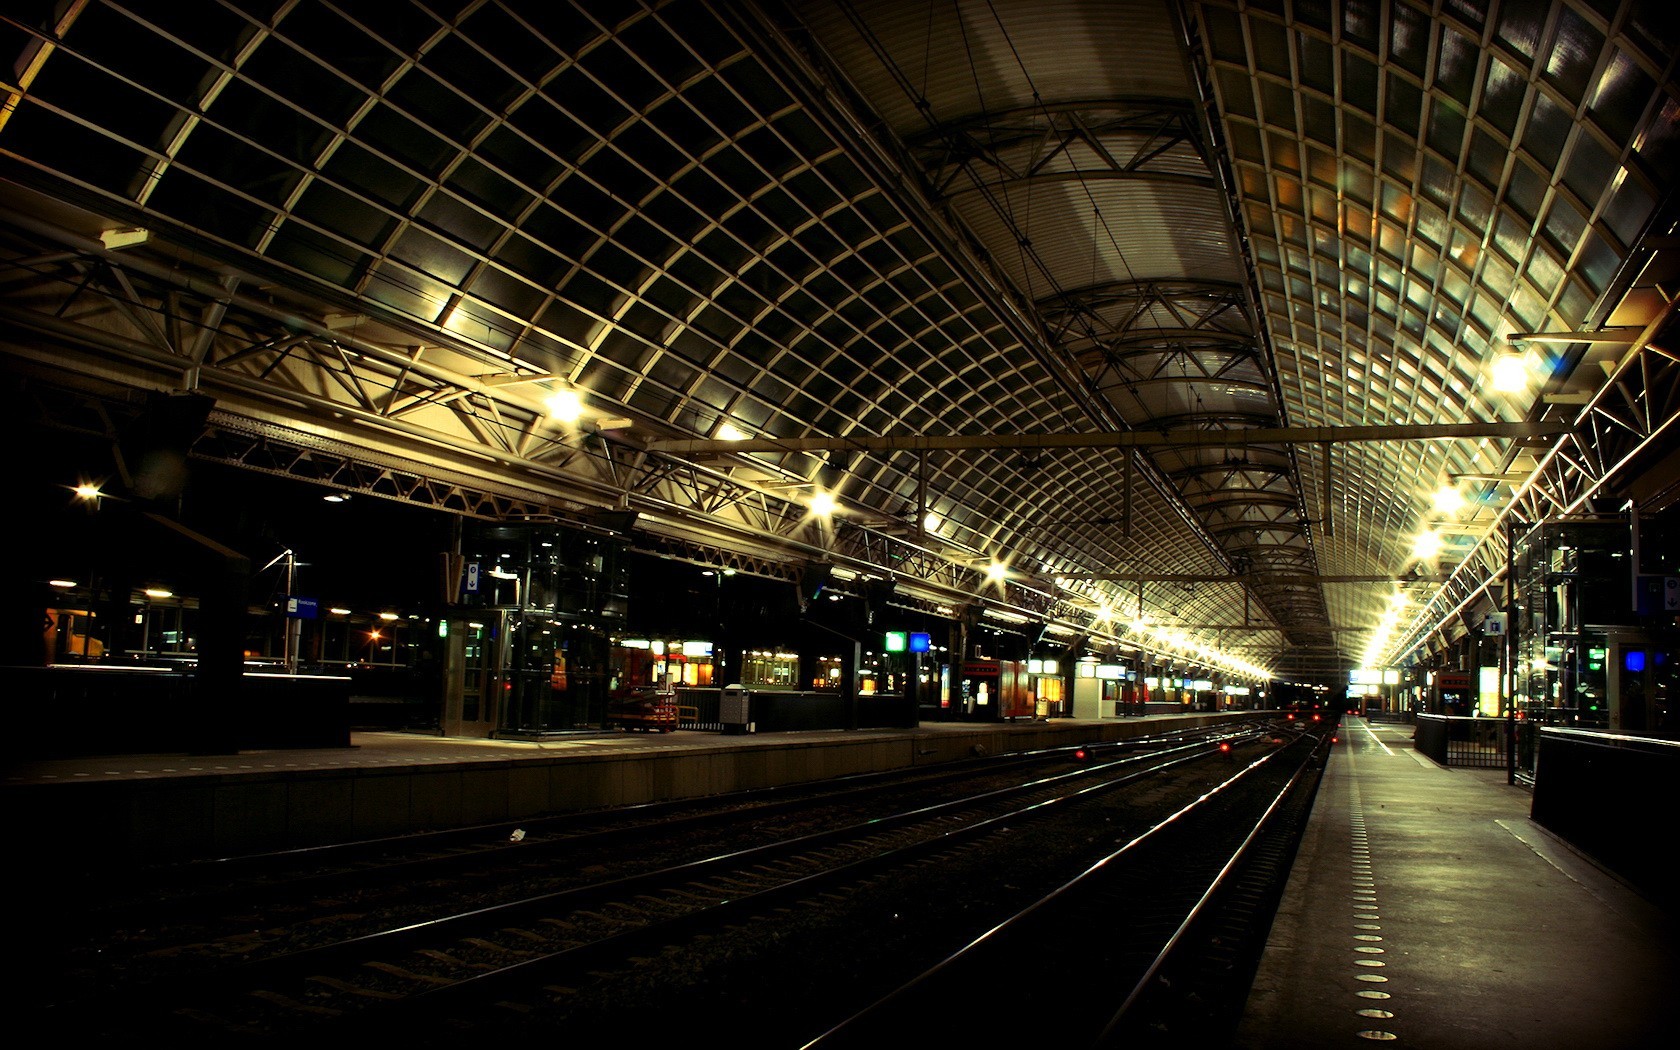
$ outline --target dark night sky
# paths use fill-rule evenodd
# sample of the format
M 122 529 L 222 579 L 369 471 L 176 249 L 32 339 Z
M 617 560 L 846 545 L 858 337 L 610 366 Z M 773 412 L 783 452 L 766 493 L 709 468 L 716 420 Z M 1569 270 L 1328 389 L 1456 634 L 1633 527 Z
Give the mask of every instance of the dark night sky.
M 151 509 L 250 559 L 252 600 L 284 592 L 281 565 L 257 572 L 289 546 L 298 560 L 296 593 L 331 604 L 413 606 L 429 600 L 438 588 L 436 553 L 448 547 L 451 516 L 369 495 L 336 504 L 324 501 L 329 488 L 216 463 L 188 460 L 179 499 L 125 500 L 107 444 L 60 435 L 32 443 L 16 476 L 24 534 L 19 548 L 30 576 L 85 578 L 99 550 L 127 550 L 138 587 L 156 581 L 188 594 L 191 586 L 179 566 L 193 559 L 193 546 L 142 520 L 136 511 Z M 79 479 L 102 479 L 116 496 L 95 513 L 69 491 Z

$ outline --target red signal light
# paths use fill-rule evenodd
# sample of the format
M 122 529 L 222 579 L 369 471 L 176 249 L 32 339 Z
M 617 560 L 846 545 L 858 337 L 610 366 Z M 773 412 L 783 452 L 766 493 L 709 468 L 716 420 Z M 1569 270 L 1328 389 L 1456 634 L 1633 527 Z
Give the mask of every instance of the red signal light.
M 1079 760 L 1083 760 L 1089 757 L 1089 753 L 1086 748 L 1080 747 L 1074 753 L 1074 757 Z
M 1321 716 L 1316 713 L 1312 716 L 1314 721 L 1319 721 Z
M 1286 720 L 1293 721 L 1295 716 L 1293 712 L 1289 712 L 1286 717 Z
M 1220 742 L 1219 749 L 1222 753 L 1231 751 L 1231 746 L 1229 742 Z

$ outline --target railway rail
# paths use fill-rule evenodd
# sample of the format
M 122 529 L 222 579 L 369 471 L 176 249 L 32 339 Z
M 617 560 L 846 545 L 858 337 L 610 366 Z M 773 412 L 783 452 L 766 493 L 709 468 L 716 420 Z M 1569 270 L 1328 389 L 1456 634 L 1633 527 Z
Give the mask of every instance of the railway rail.
M 148 1033 L 186 1041 L 292 1040 L 312 1032 L 403 1034 L 413 1044 L 447 1045 L 497 1026 L 597 1033 L 625 1023 L 682 1030 L 685 1001 L 720 981 L 760 990 L 790 976 L 795 967 L 753 944 L 799 941 L 821 928 L 849 922 L 854 935 L 876 922 L 859 904 L 915 884 L 917 895 L 958 871 L 988 871 L 1005 882 L 970 895 L 975 908 L 937 909 L 947 937 L 995 911 L 996 900 L 1038 893 L 1075 859 L 1065 842 L 1084 836 L 1087 847 L 1208 792 L 1213 773 L 1229 773 L 1239 753 L 1260 755 L 1256 769 L 1301 746 L 1299 729 L 1261 728 L 1237 735 L 1155 741 L 1151 745 L 987 763 L 916 778 L 854 778 L 853 782 L 697 807 L 591 817 L 593 830 L 565 820 L 526 840 L 536 849 L 444 849 L 383 864 L 335 862 L 261 887 L 251 919 L 270 923 L 275 892 L 316 905 L 284 920 L 284 933 L 208 942 L 158 941 L 93 982 L 108 1027 L 73 996 L 48 1009 L 69 1033 L 95 1038 Z M 418 889 L 405 899 L 468 901 L 480 893 L 468 872 L 503 871 L 510 856 L 520 859 L 514 887 L 559 886 L 418 918 L 373 923 L 352 900 L 362 879 Z M 815 1018 L 840 1016 L 858 987 L 820 977 L 860 950 L 829 935 L 808 969 L 807 1009 L 772 1022 L 761 1003 L 745 1026 L 779 1045 L 810 1032 Z M 895 970 L 884 967 L 870 977 L 875 985 Z M 892 960 L 898 969 L 926 951 Z M 192 931 L 191 923 L 176 918 L 176 933 Z M 210 911 L 226 915 L 229 899 Z
M 1008 753 L 920 768 L 855 775 L 696 799 L 685 799 L 263 853 L 123 870 L 49 872 L 34 890 L 44 907 L 35 914 L 52 940 L 69 950 L 101 955 L 108 965 L 119 935 L 131 954 L 155 949 L 137 929 L 181 937 L 191 928 L 199 941 L 215 938 L 213 926 L 225 916 L 308 907 L 311 901 L 416 890 L 422 893 L 438 879 L 471 877 L 475 873 L 507 880 L 510 873 L 554 870 L 557 856 L 573 869 L 587 867 L 592 850 L 609 856 L 623 844 L 655 832 L 677 852 L 685 835 L 701 839 L 709 850 L 717 844 L 714 835 L 767 820 L 821 820 L 824 806 L 855 814 L 890 803 L 905 792 L 980 790 L 987 777 L 1000 784 L 1012 782 L 1020 770 L 1083 763 L 1085 755 L 1114 755 L 1148 751 L 1216 738 L 1224 731 L 1193 728 L 1124 741 Z

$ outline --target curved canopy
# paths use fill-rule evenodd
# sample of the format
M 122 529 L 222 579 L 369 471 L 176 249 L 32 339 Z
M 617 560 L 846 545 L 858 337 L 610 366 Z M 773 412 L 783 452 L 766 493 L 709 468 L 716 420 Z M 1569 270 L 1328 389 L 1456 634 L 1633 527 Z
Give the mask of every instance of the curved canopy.
M 642 541 L 748 561 L 767 574 L 825 561 L 943 609 L 974 602 L 1115 644 L 1178 656 L 1241 677 L 1323 678 L 1412 656 L 1488 596 L 1503 564 L 1501 521 L 1625 501 L 1633 477 L 1674 445 L 1673 357 L 1661 350 L 1673 301 L 1674 178 L 1680 167 L 1676 18 L 1662 5 L 1625 2 L 1246 4 L 1089 0 L 749 3 L 473 0 L 133 3 L 41 0 L 0 17 L 0 46 L 13 61 L 0 126 L 0 269 L 8 367 L 36 387 L 205 393 L 216 404 L 195 453 L 486 516 L 634 511 Z M 561 391 L 581 399 L 582 417 L 561 421 L 545 407 Z M 1456 481 L 1466 503 L 1438 511 L 1432 494 Z M 808 513 L 817 489 L 838 501 L 833 518 Z M 1432 528 L 1442 545 L 1420 559 L 1413 539 Z M 1508 388 L 1493 378 L 1521 354 Z

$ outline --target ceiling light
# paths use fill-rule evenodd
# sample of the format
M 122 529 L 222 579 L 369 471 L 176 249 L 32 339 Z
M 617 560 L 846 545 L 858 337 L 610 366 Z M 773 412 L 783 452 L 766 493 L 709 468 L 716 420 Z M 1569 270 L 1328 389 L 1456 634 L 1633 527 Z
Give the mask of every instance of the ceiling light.
M 832 516 L 837 509 L 837 505 L 833 495 L 818 490 L 811 498 L 809 505 L 811 513 L 817 516 L 825 518 Z
M 106 249 L 113 251 L 146 243 L 149 239 L 149 231 L 142 228 L 126 228 L 101 231 L 100 236 L 101 242 Z
M 1445 515 L 1454 515 L 1464 508 L 1466 501 L 1462 493 L 1456 486 L 1446 485 L 1436 491 L 1433 498 L 1435 512 Z
M 1434 558 L 1440 553 L 1442 546 L 1442 538 L 1439 532 L 1432 530 L 1426 530 L 1418 535 L 1414 540 L 1413 547 L 1413 554 L 1420 560 L 1429 560 Z
M 1491 367 L 1491 374 L 1494 390 L 1506 393 L 1516 393 L 1525 390 L 1529 380 L 1526 354 L 1511 353 L 1501 355 L 1495 359 Z
M 747 439 L 749 435 L 730 422 L 726 420 L 719 423 L 714 432 L 714 439 L 728 441 L 738 441 Z
M 582 399 L 576 390 L 566 387 L 552 392 L 544 403 L 551 417 L 563 423 L 574 423 L 580 418 L 583 410 Z

